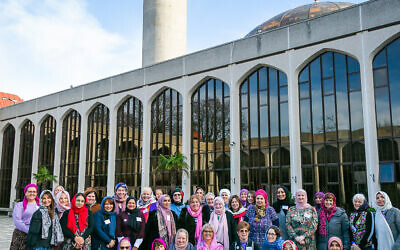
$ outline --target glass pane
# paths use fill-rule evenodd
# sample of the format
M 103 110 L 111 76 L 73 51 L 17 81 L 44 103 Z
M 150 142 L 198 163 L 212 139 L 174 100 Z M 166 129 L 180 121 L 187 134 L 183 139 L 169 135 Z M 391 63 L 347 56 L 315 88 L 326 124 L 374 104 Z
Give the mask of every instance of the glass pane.
M 260 105 L 268 105 L 268 93 L 265 89 L 264 91 L 260 91 L 259 94 L 259 99 Z
M 349 121 L 348 102 L 347 93 L 345 92 L 338 92 L 336 93 L 337 103 L 337 112 L 339 140 L 342 140 L 349 139 L 349 133 L 350 125 Z
M 388 47 L 388 66 L 390 86 L 391 105 L 392 111 L 392 119 L 394 136 L 400 136 L 400 78 L 400 39 L 398 39 L 391 43 Z
M 318 58 L 312 62 L 310 68 L 311 66 L 311 78 L 312 100 L 312 106 L 313 128 L 313 132 L 314 142 L 323 142 L 323 123 L 322 108 L 321 85 L 321 75 L 320 71 L 319 58 Z
M 329 77 L 333 76 L 333 67 L 332 52 L 326 52 L 321 56 L 322 60 L 323 75 L 324 79 L 325 77 Z
M 300 99 L 303 98 L 308 98 L 309 96 L 309 84 L 307 83 L 303 84 L 298 85 L 300 86 L 300 91 L 299 89 L 300 95 Z
M 333 95 L 329 96 L 324 97 L 325 107 L 325 126 L 326 140 L 329 141 L 333 141 L 337 140 L 336 135 L 336 123 L 335 104 L 335 100 Z
M 311 142 L 311 135 L 312 137 L 311 130 L 311 125 L 310 106 L 310 101 L 308 100 L 301 100 L 300 103 L 300 109 L 301 121 L 300 119 L 301 125 L 301 141 L 304 142 Z
M 374 68 L 379 67 L 385 66 L 386 64 L 386 49 L 387 48 L 383 49 L 380 53 L 376 55 L 373 62 L 373 66 Z
M 288 111 L 288 103 L 282 103 L 280 107 L 281 107 L 280 113 L 281 123 L 281 141 L 282 145 L 290 143 L 289 142 L 289 130 Z
M 266 106 L 262 106 L 264 107 L 260 107 L 260 137 L 262 140 L 262 144 L 263 146 L 267 146 L 268 144 L 268 128 L 269 130 L 268 121 L 268 107 Z
M 388 94 L 387 87 L 382 87 L 384 88 L 376 88 L 375 91 L 375 95 L 376 115 L 378 131 L 378 137 L 389 136 L 391 136 L 391 129 L 390 114 L 388 111 L 390 110 L 389 103 L 389 99 Z
M 334 94 L 332 93 L 334 93 L 333 78 L 329 78 L 331 79 L 327 79 L 323 81 L 324 87 L 324 95 Z
M 387 68 L 380 68 L 378 69 L 374 69 L 374 83 L 375 87 L 383 86 L 388 84 L 387 72 Z
M 361 139 L 364 137 L 363 132 L 363 124 L 362 103 L 362 99 L 361 92 L 353 92 L 351 93 L 350 94 L 350 102 L 351 122 L 352 134 L 353 140 Z
M 259 89 L 262 90 L 267 90 L 267 70 L 264 66 L 263 68 L 259 69 Z
M 288 100 L 288 88 L 286 87 L 281 87 L 280 90 L 280 102 L 287 102 Z
M 354 74 L 349 75 L 349 89 L 352 90 L 360 90 L 361 88 L 360 78 L 360 74 L 358 73 Z
M 309 81 L 309 77 L 308 70 L 309 66 L 305 67 L 300 73 L 299 78 L 299 83 Z
M 287 84 L 287 78 L 285 73 L 281 72 L 279 72 L 279 80 L 280 86 L 288 85 Z
M 277 71 L 273 69 L 270 69 L 270 82 L 269 86 L 270 94 L 269 92 L 270 98 L 270 136 L 273 137 L 278 137 L 279 135 L 279 115 L 278 110 L 279 112 L 278 93 L 278 86 L 277 75 Z M 271 141 L 271 144 L 275 144 L 274 141 Z
M 354 58 L 347 56 L 348 64 L 348 73 L 350 73 L 359 72 L 360 70 L 359 64 Z

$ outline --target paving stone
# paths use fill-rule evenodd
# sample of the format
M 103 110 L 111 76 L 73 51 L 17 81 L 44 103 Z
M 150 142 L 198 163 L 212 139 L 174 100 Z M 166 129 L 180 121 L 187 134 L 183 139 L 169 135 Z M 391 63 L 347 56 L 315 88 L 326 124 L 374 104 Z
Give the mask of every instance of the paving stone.
M 12 235 L 14 228 L 12 217 L 7 216 L 3 215 L 0 215 L 0 250 L 2 250 L 9 249 L 9 248 L 11 241 Z

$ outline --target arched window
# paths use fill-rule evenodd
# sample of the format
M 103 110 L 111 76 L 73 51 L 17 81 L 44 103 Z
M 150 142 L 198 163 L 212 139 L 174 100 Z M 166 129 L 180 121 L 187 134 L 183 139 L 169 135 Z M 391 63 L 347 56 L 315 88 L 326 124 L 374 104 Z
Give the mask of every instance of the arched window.
M 151 135 L 150 139 L 151 145 L 151 185 L 154 187 L 160 187 L 165 191 L 170 189 L 171 183 L 171 173 L 165 172 L 160 175 L 156 174 L 154 170 L 157 166 L 160 155 L 168 156 L 182 152 L 182 96 L 175 90 L 168 88 L 161 92 L 152 103 L 151 110 Z M 181 173 L 179 172 L 174 177 L 178 184 L 181 183 Z
M 275 198 L 275 190 L 278 185 L 284 185 L 290 188 L 290 156 L 288 110 L 288 88 L 286 75 L 282 72 L 273 68 L 267 67 L 260 67 L 245 79 L 241 85 L 240 90 L 240 112 L 241 122 L 240 126 L 241 146 L 241 178 L 242 186 L 248 189 L 255 190 L 262 188 L 269 191 L 269 195 L 273 201 Z
M 99 197 L 103 197 L 106 193 L 107 183 L 108 156 L 109 134 L 109 124 L 110 120 L 109 115 L 109 110 L 106 106 L 102 104 L 98 104 L 90 113 L 88 119 L 88 144 L 87 148 L 86 171 L 86 176 L 85 187 L 95 187 L 99 193 Z
M 30 120 L 26 121 L 21 129 L 20 142 L 19 162 L 18 165 L 18 176 L 16 186 L 16 199 L 21 201 L 24 197 L 24 188 L 27 184 L 31 183 L 32 169 L 33 152 L 34 134 L 35 128 L 33 123 Z
M 301 141 L 302 147 L 310 150 L 311 160 L 307 157 L 302 157 L 303 184 L 309 193 L 333 191 L 337 197 L 338 205 L 343 206 L 351 203 L 351 194 L 362 192 L 367 196 L 366 174 L 365 165 L 364 147 L 352 147 L 364 143 L 364 139 L 360 71 L 359 63 L 353 58 L 343 54 L 332 52 L 325 52 L 304 67 L 299 76 L 299 86 Z M 343 149 L 350 150 L 353 157 L 342 159 L 346 153 Z M 354 185 L 355 178 L 360 182 Z
M 143 133 L 143 110 L 141 101 L 134 97 L 130 97 L 119 107 L 117 115 L 117 138 L 116 153 L 115 176 L 115 183 L 123 182 L 128 185 L 130 194 L 139 197 L 141 184 L 142 149 Z
M 383 180 L 381 177 L 381 188 L 388 193 L 391 198 L 394 205 L 400 205 L 400 171 L 399 158 L 400 128 L 400 41 L 399 37 L 380 51 L 375 57 L 373 61 L 373 75 L 375 91 L 375 102 L 379 153 L 380 169 L 380 176 L 392 176 L 393 178 Z
M 56 137 L 56 121 L 53 116 L 48 116 L 42 123 L 40 127 L 39 155 L 38 167 L 46 167 L 52 175 L 53 174 L 54 166 L 55 141 Z M 51 189 L 53 183 L 48 183 L 44 185 L 41 185 L 40 189 L 44 190 L 45 189 Z
M 11 181 L 13 164 L 14 150 L 15 130 L 12 125 L 8 125 L 4 132 L 3 136 L 2 155 L 1 159 L 0 180 L 0 207 L 4 207 L 8 208 L 10 205 Z
M 72 110 L 63 120 L 62 135 L 62 144 L 61 157 L 60 176 L 59 180 L 61 185 L 65 187 L 71 195 L 77 193 L 78 189 L 79 163 L 80 155 L 80 147 L 81 125 L 81 116 L 76 110 Z
M 229 86 L 220 80 L 210 79 L 199 86 L 193 94 L 191 103 L 192 117 L 191 125 L 192 129 L 192 138 L 191 159 L 192 163 L 191 176 L 191 187 L 200 186 L 211 192 L 218 193 L 219 189 L 226 187 L 230 188 L 230 152 L 229 143 L 230 139 L 229 92 Z

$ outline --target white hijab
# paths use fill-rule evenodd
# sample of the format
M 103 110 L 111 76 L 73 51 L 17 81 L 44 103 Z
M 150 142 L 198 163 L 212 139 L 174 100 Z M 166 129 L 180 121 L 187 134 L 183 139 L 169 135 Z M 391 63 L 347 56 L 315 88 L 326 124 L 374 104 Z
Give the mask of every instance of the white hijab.
M 378 250 L 382 250 L 391 249 L 394 244 L 394 238 L 391 230 L 390 227 L 387 222 L 385 216 L 381 213 L 392 208 L 392 205 L 389 197 L 386 193 L 382 191 L 378 191 L 375 195 L 375 197 L 379 194 L 383 195 L 385 199 L 385 203 L 383 206 L 379 206 L 375 199 L 374 206 L 375 210 L 376 208 L 375 223 L 375 228 L 376 236 L 378 243 Z

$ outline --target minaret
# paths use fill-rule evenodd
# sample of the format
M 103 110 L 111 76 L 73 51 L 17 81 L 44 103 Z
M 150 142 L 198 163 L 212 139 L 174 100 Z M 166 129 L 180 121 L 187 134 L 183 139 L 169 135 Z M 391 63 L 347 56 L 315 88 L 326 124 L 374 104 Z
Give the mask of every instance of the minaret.
M 143 0 L 143 28 L 142 61 L 142 65 L 143 67 L 162 61 L 186 54 L 186 41 L 187 19 L 187 0 Z

